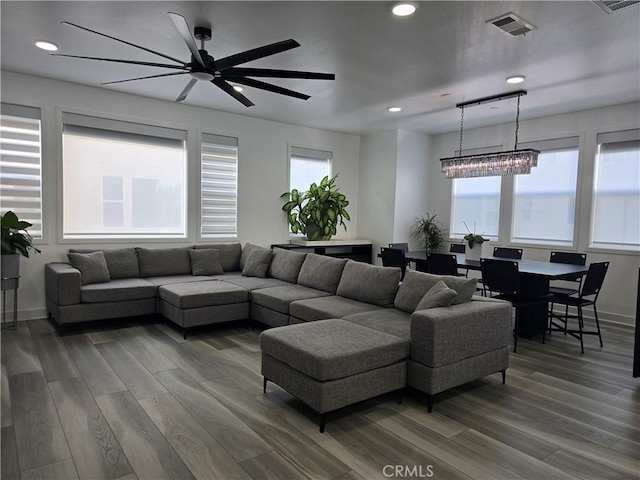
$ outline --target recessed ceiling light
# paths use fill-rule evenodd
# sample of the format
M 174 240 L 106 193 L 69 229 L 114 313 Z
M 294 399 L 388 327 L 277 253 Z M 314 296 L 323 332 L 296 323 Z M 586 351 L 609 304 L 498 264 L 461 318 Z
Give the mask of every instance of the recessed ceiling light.
M 53 43 L 46 41 L 36 41 L 35 44 L 38 48 L 48 51 L 57 51 L 58 49 L 57 45 Z
M 234 84 L 233 89 L 238 92 L 242 92 L 243 91 L 243 87 L 235 85 Z
M 517 76 L 513 76 L 506 78 L 506 82 L 510 84 L 518 84 L 524 82 L 524 81 L 526 77 L 523 75 L 515 75 Z
M 388 111 L 394 113 L 400 112 L 402 109 L 401 107 L 395 106 L 391 106 L 387 108 Z
M 408 16 L 414 14 L 417 10 L 417 4 L 410 2 L 400 2 L 393 5 L 391 10 L 394 15 L 403 17 Z

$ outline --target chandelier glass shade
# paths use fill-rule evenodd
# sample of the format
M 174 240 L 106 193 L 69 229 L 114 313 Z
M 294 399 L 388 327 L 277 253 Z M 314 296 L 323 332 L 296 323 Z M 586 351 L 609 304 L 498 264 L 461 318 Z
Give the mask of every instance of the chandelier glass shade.
M 537 166 L 539 151 L 534 149 L 517 149 L 519 122 L 519 113 L 520 97 L 527 92 L 523 90 L 517 91 L 463 103 L 456 106 L 462 109 L 460 133 L 460 148 L 458 156 L 441 158 L 441 170 L 449 179 L 530 174 L 531 168 Z M 464 107 L 482 104 L 514 97 L 515 95 L 518 99 L 516 121 L 516 129 L 514 150 L 470 155 L 462 155 L 463 122 L 464 118 Z

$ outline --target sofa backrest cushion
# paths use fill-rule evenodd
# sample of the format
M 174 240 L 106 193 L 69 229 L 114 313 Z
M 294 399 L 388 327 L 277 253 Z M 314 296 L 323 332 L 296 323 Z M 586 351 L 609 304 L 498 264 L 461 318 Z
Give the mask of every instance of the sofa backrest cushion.
M 198 276 L 207 275 L 221 275 L 225 273 L 220 262 L 219 254 L 219 250 L 213 249 L 190 249 L 189 253 L 192 275 Z
M 457 296 L 457 292 L 449 287 L 442 281 L 438 281 L 431 289 L 427 291 L 416 307 L 416 311 L 421 310 L 440 307 L 449 307 Z
M 243 276 L 265 278 L 269 267 L 272 256 L 272 251 L 269 249 L 258 247 L 253 249 L 246 259 L 244 267 L 241 274 Z
M 191 267 L 188 248 L 162 248 L 150 249 L 138 247 L 137 249 L 140 272 L 141 277 L 167 276 L 174 275 L 191 275 Z
M 90 253 L 98 251 L 102 251 L 108 268 L 110 279 L 114 280 L 128 278 L 135 278 L 140 277 L 137 253 L 134 247 L 123 248 L 99 250 L 93 249 L 70 249 L 68 253 Z
M 348 260 L 315 254 L 307 254 L 301 268 L 298 276 L 297 283 L 301 285 L 335 294 L 344 268 Z
M 261 249 L 265 248 L 250 243 L 246 243 L 242 248 L 241 254 L 239 262 L 239 268 L 242 272 L 250 255 L 255 249 Z
M 224 272 L 228 272 L 241 271 L 240 264 L 240 260 L 242 251 L 242 247 L 240 243 L 234 243 L 232 244 L 210 244 L 194 245 L 193 249 L 217 249 L 219 252 L 219 258 Z
M 296 252 L 280 248 L 274 248 L 270 266 L 269 265 L 268 276 L 291 283 L 296 283 L 298 278 L 299 272 L 306 257 L 306 253 Z
M 344 269 L 337 291 L 338 296 L 345 297 L 368 303 L 385 307 L 393 307 L 394 301 L 401 276 L 400 268 L 376 266 L 357 261 L 349 260 Z
M 436 275 L 407 269 L 405 276 L 398 290 L 394 303 L 394 307 L 408 313 L 413 313 L 416 309 L 417 305 L 424 296 L 438 281 L 442 281 L 450 288 L 457 292 L 457 297 L 453 300 L 452 305 L 470 302 L 475 291 L 478 279 L 461 277 Z
M 90 253 L 68 253 L 68 259 L 73 267 L 80 271 L 80 277 L 81 285 L 86 285 L 100 283 L 105 283 L 110 281 L 109 273 L 106 261 L 102 250 Z

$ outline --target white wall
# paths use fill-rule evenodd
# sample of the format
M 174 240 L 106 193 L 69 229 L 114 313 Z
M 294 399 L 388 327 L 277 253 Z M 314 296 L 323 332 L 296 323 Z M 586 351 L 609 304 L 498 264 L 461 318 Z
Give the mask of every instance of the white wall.
M 626 323 L 634 322 L 640 253 L 589 248 L 591 202 L 597 133 L 640 127 L 640 103 L 633 103 L 528 120 L 520 122 L 519 141 L 525 142 L 574 136 L 580 136 L 579 183 L 577 214 L 578 240 L 574 250 L 588 253 L 587 262 L 607 261 L 611 262 L 598 302 L 598 309 L 603 317 Z M 440 172 L 439 158 L 451 156 L 459 147 L 459 132 L 433 136 L 431 155 L 428 161 L 428 175 L 427 206 L 429 211 L 435 211 L 448 221 L 451 207 L 451 181 L 446 179 Z M 502 144 L 507 149 L 512 148 L 514 140 L 514 123 L 464 131 L 464 150 Z M 524 258 L 547 261 L 551 250 L 563 250 L 557 247 L 518 245 L 524 248 Z M 501 202 L 506 208 L 500 211 L 500 225 L 509 225 L 511 201 Z M 502 195 L 511 198 L 512 192 L 510 179 L 504 179 Z M 499 244 L 508 245 L 509 233 L 502 228 Z
M 182 129 L 188 131 L 189 183 L 189 239 L 172 245 L 188 245 L 198 242 L 197 221 L 199 180 L 196 173 L 199 156 L 197 137 L 200 131 L 239 137 L 239 173 L 238 238 L 215 240 L 249 242 L 264 246 L 288 240 L 288 231 L 284 214 L 281 210 L 280 194 L 288 190 L 288 144 L 317 148 L 333 152 L 333 173 L 339 173 L 339 186 L 351 203 L 348 209 L 352 219 L 348 224 L 348 232 L 338 231 L 338 238 L 355 238 L 358 230 L 359 152 L 359 136 L 280 123 L 181 104 L 124 94 L 107 90 L 2 71 L 1 82 L 2 102 L 36 106 L 42 109 L 45 241 L 39 245 L 43 253 L 21 261 L 21 286 L 19 292 L 19 319 L 39 318 L 45 316 L 44 265 L 52 261 L 66 261 L 66 252 L 70 248 L 88 245 L 61 241 L 59 227 L 60 191 L 60 115 L 63 110 Z M 116 247 L 114 243 L 98 243 L 89 246 L 104 248 Z M 119 242 L 118 245 L 140 245 L 142 242 Z M 170 244 L 157 242 L 158 247 Z

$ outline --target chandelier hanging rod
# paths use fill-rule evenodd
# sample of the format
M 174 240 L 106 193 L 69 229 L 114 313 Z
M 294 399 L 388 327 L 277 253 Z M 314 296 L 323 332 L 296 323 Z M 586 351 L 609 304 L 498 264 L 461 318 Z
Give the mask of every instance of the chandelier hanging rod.
M 525 95 L 527 95 L 527 90 L 518 90 L 511 92 L 495 95 L 456 104 L 456 108 L 463 108 L 472 106 L 476 106 L 488 103 L 491 103 L 508 99 Z

